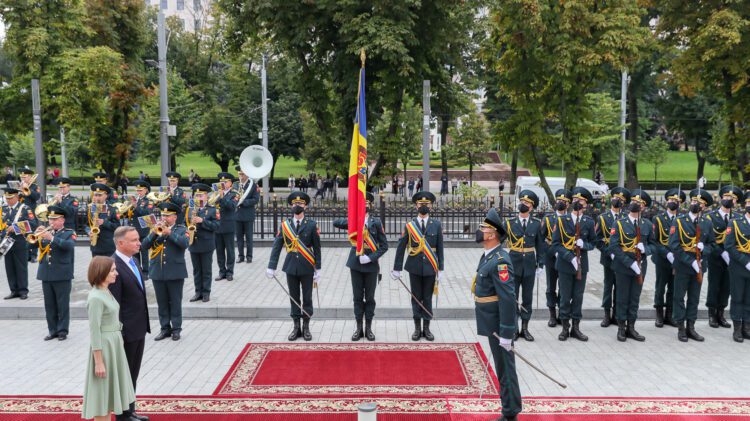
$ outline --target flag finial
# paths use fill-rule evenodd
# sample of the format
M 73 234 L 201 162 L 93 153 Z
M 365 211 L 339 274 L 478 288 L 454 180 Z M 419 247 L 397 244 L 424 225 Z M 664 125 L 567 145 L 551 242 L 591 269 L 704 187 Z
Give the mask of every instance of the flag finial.
M 364 48 L 361 48 L 360 53 L 361 64 L 363 68 L 365 66 L 366 56 Z

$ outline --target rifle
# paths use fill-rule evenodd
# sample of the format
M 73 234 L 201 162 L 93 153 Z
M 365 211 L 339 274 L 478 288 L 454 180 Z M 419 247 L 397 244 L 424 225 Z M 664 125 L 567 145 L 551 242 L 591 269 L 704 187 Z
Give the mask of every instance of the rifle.
M 696 229 L 696 234 L 695 238 L 696 244 L 695 248 L 697 265 L 699 270 L 696 276 L 696 281 L 697 279 L 698 284 L 702 284 L 703 279 L 701 250 L 696 246 L 700 241 L 701 234 L 700 219 L 702 215 L 700 211 L 695 221 Z
M 638 285 L 642 285 L 644 281 L 642 271 L 642 264 L 641 262 L 642 258 L 642 254 L 640 250 L 637 246 L 641 241 L 641 231 L 640 222 L 641 212 L 639 212 L 638 219 L 636 223 L 636 236 L 635 240 L 636 244 L 635 253 L 637 265 L 641 273 L 636 276 L 636 281 Z
M 582 280 L 581 254 L 581 250 L 579 246 L 575 244 L 575 255 L 577 266 L 576 276 L 576 280 Z M 575 236 L 574 241 L 577 243 L 580 236 L 580 219 L 582 215 L 579 214 L 576 219 Z

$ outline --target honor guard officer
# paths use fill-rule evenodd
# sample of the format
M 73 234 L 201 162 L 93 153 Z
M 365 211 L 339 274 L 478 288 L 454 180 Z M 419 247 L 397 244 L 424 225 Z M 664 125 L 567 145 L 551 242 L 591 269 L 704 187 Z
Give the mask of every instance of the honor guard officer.
M 491 208 L 476 234 L 476 241 L 485 248 L 478 265 L 473 288 L 478 335 L 487 336 L 499 381 L 503 420 L 516 420 L 516 415 L 522 411 L 522 401 L 515 364 L 515 358 L 512 348 L 512 343 L 516 330 L 516 297 L 512 280 L 514 273 L 514 267 L 508 254 L 501 246 L 505 236 L 504 225 L 495 209 Z M 499 340 L 495 337 L 495 333 L 499 336 Z
M 38 186 L 34 181 L 36 178 L 34 171 L 28 168 L 24 168 L 20 170 L 21 186 L 20 184 L 19 194 L 20 202 L 34 212 L 41 197 Z M 37 254 L 37 244 L 27 244 L 29 251 L 27 258 L 29 262 L 35 262 Z
M 430 192 L 420 191 L 412 196 L 412 200 L 415 204 L 419 215 L 411 220 L 406 226 L 398 243 L 392 275 L 393 279 L 400 278 L 402 267 L 409 273 L 411 292 L 431 314 L 432 312 L 432 299 L 435 288 L 436 278 L 438 283 L 442 281 L 444 268 L 444 252 L 442 227 L 440 221 L 428 217 L 436 197 Z M 412 300 L 412 309 L 415 328 L 411 340 L 418 341 L 421 336 L 432 342 L 434 337 L 429 328 L 432 317 L 421 309 L 420 305 Z M 408 247 L 409 255 L 404 266 L 404 254 Z M 420 324 L 424 319 L 424 327 Z
M 110 256 L 115 253 L 114 234 L 114 230 L 120 225 L 118 215 L 115 207 L 106 204 L 106 199 L 111 192 L 111 188 L 104 184 L 99 183 L 95 183 L 90 186 L 93 196 L 93 201 L 89 206 L 87 213 L 88 225 L 88 229 L 86 230 L 89 235 L 91 243 L 90 248 L 92 256 Z
M 274 241 L 266 274 L 269 279 L 275 276 L 282 245 L 286 248 L 287 254 L 282 269 L 286 273 L 288 289 L 290 294 L 291 315 L 294 325 L 292 332 L 288 335 L 288 340 L 293 341 L 301 337 L 306 341 L 310 341 L 312 337 L 309 327 L 309 316 L 313 316 L 313 305 L 312 298 L 313 282 L 319 282 L 321 265 L 321 248 L 319 232 L 316 221 L 305 217 L 304 212 L 310 201 L 310 197 L 306 193 L 294 191 L 287 198 L 288 204 L 292 206 L 293 217 L 285 220 Z M 301 310 L 294 301 L 302 306 L 307 315 L 304 316 L 301 328 L 299 319 L 303 317 Z M 300 289 L 303 294 L 300 302 Z
M 706 302 L 709 314 L 709 326 L 713 328 L 723 327 L 730 328 L 731 326 L 724 317 L 724 309 L 729 305 L 730 285 L 730 277 L 728 266 L 730 259 L 729 253 L 723 247 L 727 228 L 732 220 L 738 215 L 732 212 L 738 201 L 744 198 L 744 193 L 739 187 L 727 185 L 721 188 L 719 192 L 720 200 L 720 207 L 706 214 L 706 218 L 712 223 L 717 250 L 708 256 L 708 288 Z
M 238 192 L 239 198 L 235 215 L 236 232 L 236 236 L 238 251 L 238 263 L 246 262 L 251 264 L 253 255 L 253 231 L 256 207 L 260 199 L 260 194 L 258 186 L 253 180 L 249 179 L 245 173 L 241 171 L 240 166 L 234 167 L 238 172 L 239 178 L 238 183 L 239 190 Z
M 218 281 L 225 279 L 232 282 L 235 262 L 235 214 L 239 197 L 236 191 L 232 189 L 234 178 L 232 174 L 225 172 L 217 174 L 221 184 L 221 188 L 219 191 L 220 197 L 216 205 L 218 212 L 217 218 L 220 220 L 220 226 L 215 232 L 215 236 L 217 259 L 219 274 L 215 280 Z
M 177 224 L 181 225 L 185 225 L 185 209 L 187 201 L 187 195 L 179 185 L 181 174 L 171 171 L 165 174 L 168 181 L 168 190 L 169 196 L 167 200 L 168 201 L 178 206 L 180 209 L 177 214 Z
M 61 341 L 66 339 L 69 331 L 70 312 L 69 307 L 74 267 L 73 259 L 76 237 L 74 230 L 64 227 L 66 213 L 65 209 L 59 206 L 50 206 L 48 210 L 49 228 L 37 235 L 40 248 L 40 259 L 36 278 L 42 282 L 46 318 L 48 329 L 48 335 L 43 339 L 47 341 L 56 338 Z
M 611 252 L 608 251 L 611 231 L 614 226 L 616 221 L 622 217 L 622 209 L 629 203 L 631 195 L 630 191 L 622 187 L 616 187 L 611 190 L 610 211 L 602 212 L 599 216 L 596 225 L 596 231 L 597 239 L 596 246 L 600 253 L 600 262 L 603 267 L 604 276 L 603 281 L 603 288 L 602 307 L 604 310 L 604 316 L 600 326 L 607 327 L 616 322 L 615 320 L 616 306 L 616 289 L 615 274 L 612 268 L 612 263 Z
M 678 340 L 686 342 L 690 339 L 701 341 L 705 340 L 695 330 L 702 279 L 707 268 L 703 258 L 711 254 L 714 243 L 713 225 L 702 214 L 704 209 L 712 205 L 713 200 L 710 194 L 702 189 L 694 189 L 689 194 L 691 202 L 688 214 L 679 215 L 670 229 L 669 247 L 674 256 L 675 288 L 673 303 L 674 319 L 678 326 Z M 687 305 L 684 299 L 687 293 Z
M 529 190 L 524 190 L 519 193 L 518 218 L 506 219 L 505 224 L 505 230 L 507 234 L 510 258 L 513 264 L 513 279 L 516 296 L 521 296 L 521 302 L 522 306 L 520 314 L 522 325 L 519 335 L 529 342 L 535 340 L 528 329 L 528 324 L 532 314 L 533 292 L 535 281 L 535 276 L 542 274 L 544 262 L 543 255 L 544 248 L 541 221 L 530 214 L 538 206 L 539 200 L 537 195 Z
M 647 256 L 651 255 L 655 246 L 655 241 L 652 221 L 641 217 L 642 210 L 651 206 L 652 201 L 649 195 L 644 191 L 637 189 L 632 191 L 631 198 L 628 208 L 628 215 L 616 220 L 610 231 L 611 235 L 608 248 L 603 251 L 610 256 L 614 255 L 611 266 L 616 278 L 616 318 L 618 325 L 617 339 L 622 342 L 631 337 L 637 341 L 645 341 L 645 337 L 639 334 L 635 328 L 643 282 L 646 276 L 647 262 Z
M 138 218 L 146 217 L 154 213 L 154 206 L 147 196 L 151 188 L 151 184 L 144 180 L 138 180 L 133 183 L 136 193 L 135 204 L 133 210 L 133 223 L 139 236 L 139 241 L 142 243 L 151 230 L 149 226 L 142 227 Z M 142 247 L 136 255 L 143 273 L 146 278 L 148 277 L 149 265 L 148 249 Z
M 94 179 L 94 183 L 100 183 L 98 184 L 108 185 L 108 175 L 104 172 L 96 172 L 92 174 Z M 118 196 L 116 191 L 109 189 L 105 202 L 107 205 L 112 205 L 118 200 Z
M 65 228 L 70 229 L 75 231 L 76 227 L 76 218 L 78 211 L 79 202 L 77 198 L 70 194 L 70 186 L 72 182 L 68 177 L 61 177 L 57 179 L 58 193 L 54 199 L 59 207 L 65 208 Z
M 6 203 L 1 208 L 0 227 L 3 231 L 0 235 L 0 239 L 10 238 L 15 241 L 4 257 L 4 261 L 10 292 L 4 299 L 19 298 L 23 300 L 27 299 L 28 293 L 28 276 L 29 246 L 26 241 L 25 235 L 34 231 L 38 226 L 38 221 L 31 209 L 19 201 L 19 191 L 12 188 L 5 188 L 4 198 Z M 28 221 L 29 231 L 16 234 L 13 225 L 16 224 L 20 227 L 25 227 Z
M 742 342 L 746 339 L 750 339 L 750 191 L 744 195 L 744 214 L 731 221 L 726 233 L 724 247 L 730 256 L 729 270 L 730 276 L 731 298 L 730 315 L 734 325 L 733 334 L 733 341 Z
M 685 193 L 679 189 L 673 188 L 665 193 L 666 206 L 667 210 L 654 216 L 653 221 L 656 241 L 651 258 L 655 266 L 656 279 L 654 305 L 656 312 L 655 326 L 661 328 L 665 324 L 676 327 L 673 317 L 674 274 L 673 267 L 674 255 L 670 249 L 668 243 L 671 228 L 678 215 L 679 207 L 686 199 Z
M 372 217 L 372 205 L 375 201 L 372 192 L 366 192 L 366 205 L 365 226 L 363 230 L 364 242 L 363 255 L 357 256 L 356 252 L 356 241 L 353 242 L 346 265 L 350 268 L 355 318 L 357 327 L 351 339 L 357 341 L 364 337 L 371 341 L 375 341 L 375 336 L 372 330 L 372 322 L 376 305 L 374 296 L 380 270 L 379 260 L 388 249 L 388 244 L 380 218 Z M 333 222 L 334 227 L 341 229 L 348 229 L 348 218 L 341 218 Z M 363 317 L 365 321 L 365 327 L 363 331 Z
M 211 190 L 210 186 L 200 183 L 192 184 L 194 210 L 191 218 L 187 220 L 188 224 L 188 233 L 193 230 L 192 242 L 188 247 L 193 267 L 193 275 L 195 290 L 195 294 L 189 301 L 194 302 L 199 301 L 208 302 L 210 298 L 212 279 L 212 261 L 216 243 L 214 233 L 219 227 L 220 223 L 217 217 L 217 210 L 212 207 L 207 207 L 208 194 Z
M 557 339 L 564 341 L 570 336 L 585 342 L 589 338 L 580 331 L 580 321 L 582 317 L 582 305 L 587 273 L 589 269 L 588 252 L 594 248 L 596 239 L 595 226 L 593 219 L 584 214 L 587 204 L 593 200 L 591 193 L 583 187 L 575 187 L 572 191 L 572 212 L 564 216 L 558 217 L 556 229 L 553 233 L 552 247 L 557 255 L 556 267 L 559 274 L 560 296 L 560 318 L 562 322 L 562 331 Z M 572 328 L 570 323 L 572 318 Z
M 179 206 L 173 203 L 163 202 L 158 206 L 161 212 L 161 220 L 146 237 L 141 247 L 150 251 L 149 275 L 152 280 L 157 301 L 161 331 L 154 339 L 159 341 L 171 336 L 172 340 L 176 341 L 180 339 L 182 322 L 182 300 L 184 281 L 187 276 L 187 272 L 184 254 L 189 245 L 189 235 L 185 226 L 176 224 L 177 214 L 180 210 Z
M 546 279 L 547 283 L 546 294 L 546 303 L 549 310 L 550 316 L 548 323 L 548 327 L 555 327 L 559 322 L 556 310 L 559 305 L 559 298 L 557 285 L 558 281 L 558 273 L 556 269 L 556 255 L 554 250 L 551 246 L 553 233 L 556 228 L 557 218 L 566 215 L 568 206 L 572 199 L 572 193 L 566 189 L 560 189 L 555 192 L 555 201 L 554 212 L 545 216 L 542 220 L 542 233 L 544 237 L 544 265 L 546 272 Z

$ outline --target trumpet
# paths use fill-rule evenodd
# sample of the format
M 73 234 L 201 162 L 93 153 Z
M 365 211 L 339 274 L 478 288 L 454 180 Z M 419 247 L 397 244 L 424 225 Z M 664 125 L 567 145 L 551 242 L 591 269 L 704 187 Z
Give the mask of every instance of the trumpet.
M 24 196 L 28 196 L 31 194 L 30 190 L 30 186 L 35 183 L 36 179 L 38 178 L 38 174 L 35 174 L 30 177 L 28 183 L 22 182 L 21 185 L 21 191 Z
M 48 200 L 48 203 L 46 203 L 50 206 L 58 205 L 61 201 L 62 199 L 62 195 L 58 194 L 56 194 L 52 199 Z
M 33 244 L 38 242 L 42 235 L 53 230 L 51 227 L 39 227 L 36 231 L 28 235 L 27 234 L 26 240 L 28 243 Z

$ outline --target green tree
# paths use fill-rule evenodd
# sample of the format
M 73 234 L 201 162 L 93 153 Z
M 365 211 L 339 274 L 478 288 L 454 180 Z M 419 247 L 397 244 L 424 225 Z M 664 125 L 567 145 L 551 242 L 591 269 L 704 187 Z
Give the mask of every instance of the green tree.
M 654 137 L 644 143 L 638 153 L 639 159 L 653 166 L 655 184 L 658 178 L 657 173 L 659 166 L 666 162 L 668 157 L 669 145 L 665 140 L 659 137 Z
M 380 113 L 380 118 L 368 133 L 368 153 L 376 156 L 383 155 L 388 163 L 382 170 L 378 177 L 367 181 L 372 185 L 381 185 L 385 183 L 387 178 L 395 176 L 399 171 L 398 165 L 400 161 L 405 177 L 407 165 L 410 159 L 420 154 L 422 140 L 422 110 L 411 97 L 404 97 L 402 112 L 396 117 L 392 111 L 387 109 Z M 396 132 L 390 135 L 389 130 L 393 125 L 397 127 Z M 394 124 L 391 119 L 397 118 L 400 120 Z
M 33 167 L 35 163 L 35 157 L 34 134 L 31 132 L 16 136 L 10 141 L 10 149 L 11 163 L 18 167 L 26 166 Z
M 473 186 L 473 171 L 474 167 L 486 163 L 488 159 L 488 153 L 491 147 L 491 139 L 489 133 L 489 125 L 483 115 L 473 110 L 461 118 L 460 122 L 457 127 L 449 129 L 449 134 L 451 141 L 448 147 L 448 156 L 461 165 L 469 165 L 469 184 Z

